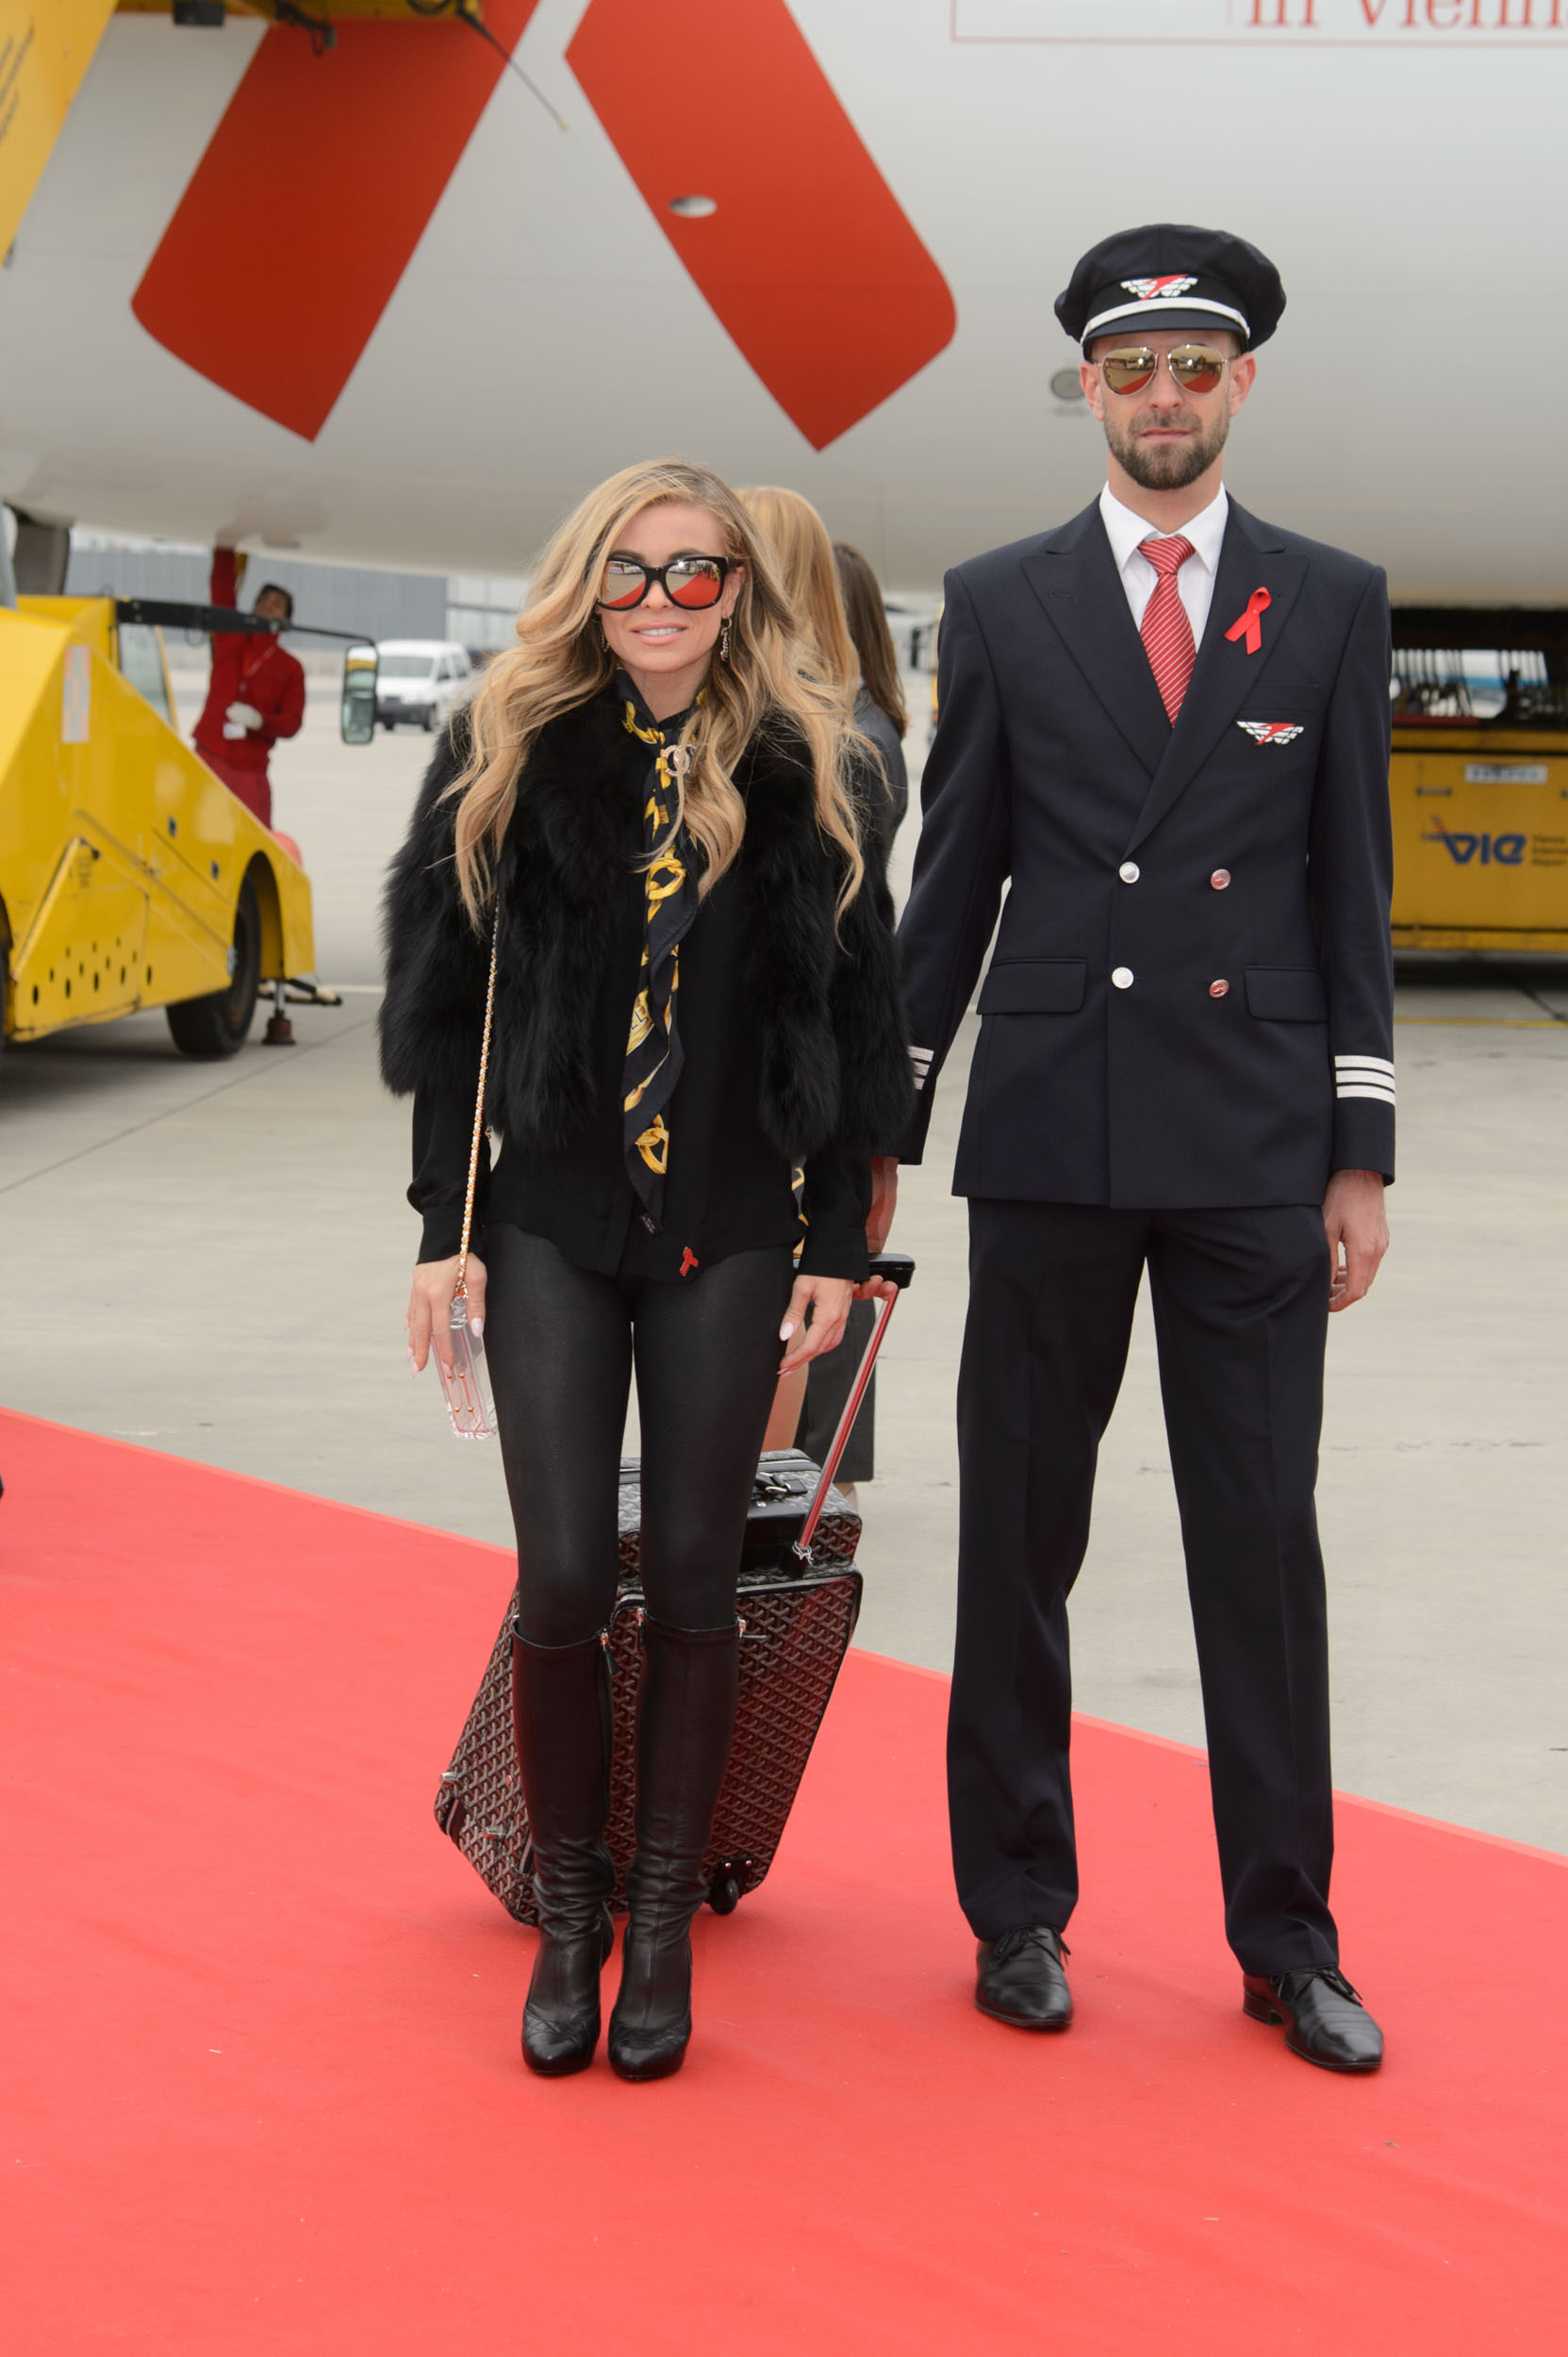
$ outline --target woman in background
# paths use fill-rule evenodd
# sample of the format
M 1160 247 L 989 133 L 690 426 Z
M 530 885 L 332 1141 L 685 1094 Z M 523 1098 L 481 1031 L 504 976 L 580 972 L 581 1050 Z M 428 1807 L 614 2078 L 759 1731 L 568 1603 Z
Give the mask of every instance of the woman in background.
M 889 797 L 884 849 L 888 850 L 908 809 L 908 783 L 902 742 L 909 726 L 908 711 L 900 678 L 897 656 L 877 576 L 864 554 L 850 543 L 833 543 L 848 628 L 855 650 L 860 683 L 852 714 L 856 729 L 873 745 L 881 759 Z
M 860 668 L 848 622 L 833 546 L 821 518 L 808 501 L 789 488 L 764 486 L 741 490 L 738 496 L 751 518 L 770 544 L 807 657 L 822 679 L 840 699 L 846 715 L 853 708 Z
M 859 684 L 853 714 L 854 726 L 879 755 L 888 798 L 869 797 L 873 814 L 881 822 L 880 845 L 885 861 L 907 813 L 909 793 L 903 741 L 910 721 L 878 577 L 864 554 L 850 543 L 833 543 L 848 626 L 858 662 Z M 797 1432 L 797 1444 L 820 1464 L 830 1449 L 873 1327 L 875 1303 L 858 1299 L 850 1314 L 844 1340 L 837 1349 L 811 1362 L 806 1371 L 805 1403 Z M 838 1485 L 853 1505 L 859 1482 L 874 1478 L 876 1379 L 873 1374 L 839 1468 Z
M 861 799 L 884 862 L 908 806 L 908 784 L 902 747 L 907 717 L 879 585 L 867 558 L 848 544 L 834 545 L 817 512 L 801 495 L 785 487 L 765 486 L 742 491 L 740 500 L 773 547 L 786 593 L 793 602 L 801 637 L 822 680 L 837 689 L 881 773 Z M 850 1312 L 842 1344 L 781 1381 L 764 1444 L 770 1449 L 799 1445 L 818 1464 L 825 1460 L 878 1314 L 874 1299 L 858 1299 Z M 874 1375 L 838 1471 L 838 1485 L 853 1504 L 856 1485 L 874 1474 L 875 1378 Z

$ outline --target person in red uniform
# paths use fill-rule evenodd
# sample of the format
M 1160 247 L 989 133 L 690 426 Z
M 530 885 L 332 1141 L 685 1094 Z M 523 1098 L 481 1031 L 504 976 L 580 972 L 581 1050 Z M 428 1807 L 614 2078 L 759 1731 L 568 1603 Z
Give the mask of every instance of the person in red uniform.
M 194 742 L 210 767 L 264 825 L 272 825 L 272 798 L 268 766 L 272 745 L 299 732 L 304 717 L 305 684 L 303 666 L 271 635 L 233 633 L 213 635 L 209 694 L 194 733 Z M 237 602 L 239 568 L 233 549 L 214 550 L 209 596 L 212 605 L 233 609 Z M 288 590 L 269 584 L 259 590 L 252 609 L 258 617 L 290 620 L 293 602 Z

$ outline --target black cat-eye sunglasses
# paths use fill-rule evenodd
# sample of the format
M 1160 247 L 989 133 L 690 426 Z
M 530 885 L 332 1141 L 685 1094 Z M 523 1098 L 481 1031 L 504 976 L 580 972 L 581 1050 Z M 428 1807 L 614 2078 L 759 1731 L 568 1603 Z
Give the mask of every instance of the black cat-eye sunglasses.
M 622 556 L 612 556 L 606 563 L 598 605 L 620 611 L 634 608 L 644 601 L 656 582 L 671 604 L 689 610 L 708 608 L 719 602 L 727 575 L 736 568 L 735 559 L 691 554 L 675 557 L 663 566 L 654 567 Z

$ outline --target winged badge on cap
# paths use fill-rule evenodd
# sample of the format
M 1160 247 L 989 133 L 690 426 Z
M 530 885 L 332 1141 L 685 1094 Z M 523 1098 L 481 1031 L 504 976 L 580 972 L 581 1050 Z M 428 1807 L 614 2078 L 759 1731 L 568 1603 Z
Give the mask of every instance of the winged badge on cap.
M 1144 301 L 1177 296 L 1184 293 L 1197 283 L 1195 275 L 1167 274 L 1160 276 L 1125 279 L 1120 282 L 1125 289 Z
M 1279 721 L 1267 722 L 1243 719 L 1236 724 L 1260 745 L 1290 743 L 1303 733 L 1304 724 L 1290 723 Z

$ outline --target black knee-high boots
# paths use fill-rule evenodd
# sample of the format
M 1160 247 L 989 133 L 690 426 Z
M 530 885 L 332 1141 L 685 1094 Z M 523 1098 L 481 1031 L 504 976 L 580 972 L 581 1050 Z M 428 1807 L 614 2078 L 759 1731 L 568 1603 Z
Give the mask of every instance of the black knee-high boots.
M 601 1636 L 562 1647 L 536 1646 L 514 1632 L 512 1645 L 514 1719 L 520 1773 L 532 1835 L 540 1936 L 523 2020 L 523 2053 L 530 2068 L 544 2076 L 567 2075 L 589 2066 L 601 2033 L 600 1976 L 614 1938 L 607 1904 L 615 1875 L 603 1837 L 608 1816 L 612 1738 L 608 1659 Z
M 609 2059 L 619 2075 L 632 2081 L 660 2078 L 680 2069 L 690 2036 L 691 1919 L 707 1893 L 701 1870 L 734 1731 L 738 1688 L 740 1626 L 696 1632 L 671 1628 L 648 1618 L 643 1623 L 644 1656 L 637 1730 L 637 1853 L 629 1886 L 630 1920 L 624 1942 L 621 1984 L 609 2026 Z

